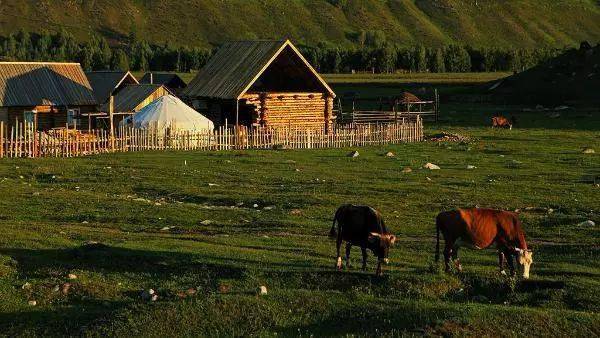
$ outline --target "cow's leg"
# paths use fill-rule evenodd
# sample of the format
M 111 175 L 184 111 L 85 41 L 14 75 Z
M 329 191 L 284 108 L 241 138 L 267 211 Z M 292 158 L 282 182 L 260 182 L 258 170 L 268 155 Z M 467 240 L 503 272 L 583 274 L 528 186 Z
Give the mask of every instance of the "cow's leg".
M 337 239 L 336 246 L 337 255 L 336 268 L 339 270 L 343 269 L 342 268 L 342 260 L 340 252 L 342 241 L 342 239 L 340 235 L 339 234 Z
M 345 256 L 346 262 L 346 268 L 350 268 L 351 264 L 350 263 L 350 256 L 352 244 L 351 243 L 347 243 L 346 246 L 346 252 Z
M 513 256 L 509 250 L 510 249 L 505 249 L 503 252 L 509 268 L 511 276 L 515 276 L 515 268 L 514 263 Z
M 457 245 L 455 245 L 452 250 L 451 256 L 454 262 L 456 268 L 458 272 L 462 272 L 462 266 L 460 262 L 460 260 L 458 256 L 458 252 L 459 246 Z
M 448 242 L 447 241 L 444 250 L 445 267 L 445 271 L 448 272 L 450 272 L 450 260 L 452 252 L 452 246 L 448 244 Z
M 367 249 L 365 247 L 361 247 L 362 255 L 362 269 L 363 271 L 367 269 Z
M 376 271 L 376 276 L 381 276 L 382 274 L 382 263 L 383 259 L 382 258 L 378 258 L 377 266 Z
M 499 249 L 498 252 L 499 264 L 500 272 L 502 275 L 506 275 L 506 273 L 504 269 L 505 261 L 505 256 L 504 251 L 503 249 Z

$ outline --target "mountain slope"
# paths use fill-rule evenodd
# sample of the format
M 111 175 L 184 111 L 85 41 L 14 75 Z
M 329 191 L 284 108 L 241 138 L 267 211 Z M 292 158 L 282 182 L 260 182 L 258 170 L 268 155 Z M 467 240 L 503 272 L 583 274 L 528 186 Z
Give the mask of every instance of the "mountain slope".
M 89 37 L 91 32 L 97 32 L 116 40 L 123 39 L 132 31 L 152 42 L 161 43 L 168 41 L 177 45 L 204 46 L 217 44 L 225 40 L 288 37 L 300 43 L 314 44 L 320 42 L 349 45 L 356 42 L 355 36 L 361 31 L 383 31 L 388 39 L 406 45 L 422 44 L 435 45 L 456 42 L 478 46 L 523 47 L 576 45 L 582 40 L 600 41 L 600 8 L 595 0 L 386 0 L 0 0 L 0 34 L 5 35 L 20 28 L 34 32 L 44 30 L 55 31 L 63 27 L 83 39 Z

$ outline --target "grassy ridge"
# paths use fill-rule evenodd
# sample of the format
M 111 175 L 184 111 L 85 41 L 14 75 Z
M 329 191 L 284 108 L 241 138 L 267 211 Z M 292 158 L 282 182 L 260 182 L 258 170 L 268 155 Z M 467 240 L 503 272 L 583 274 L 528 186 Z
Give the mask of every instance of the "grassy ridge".
M 227 0 L 146 1 L 138 0 L 107 0 L 76 2 L 19 0 L 2 2 L 0 13 L 0 33 L 5 34 L 22 27 L 32 31 L 43 29 L 55 30 L 64 27 L 82 38 L 87 38 L 92 31 L 117 39 L 123 39 L 134 27 L 139 36 L 157 43 L 167 42 L 193 46 L 205 46 L 226 40 L 289 37 L 298 42 L 310 44 L 326 41 L 336 44 L 351 44 L 359 30 L 383 30 L 389 40 L 406 45 L 418 44 L 435 45 L 457 42 L 463 44 L 507 47 L 558 46 L 573 45 L 585 39 L 593 41 L 600 41 L 600 10 L 594 0 L 564 0 L 556 1 L 534 0 L 505 1 L 479 0 L 476 7 L 474 1 L 450 0 L 437 1 L 423 0 L 349 0 L 338 6 L 332 5 L 333 1 L 319 0 L 267 1 Z
M 165 336 L 270 335 L 390 335 L 403 334 L 533 336 L 597 336 L 600 330 L 598 227 L 577 226 L 586 219 L 600 221 L 597 199 L 600 164 L 597 154 L 581 154 L 582 147 L 597 147 L 598 112 L 573 111 L 551 120 L 542 112 L 522 112 L 519 127 L 512 131 L 487 128 L 491 114 L 519 111 L 519 107 L 445 106 L 441 128 L 473 137 L 471 143 L 427 143 L 361 148 L 359 158 L 346 158 L 347 149 L 287 151 L 174 152 L 127 153 L 74 159 L 2 160 L 0 168 L 0 336 L 105 335 Z M 534 256 L 531 283 L 519 283 L 498 276 L 495 251 L 461 251 L 465 274 L 441 274 L 433 263 L 433 218 L 439 210 L 475 205 L 522 210 L 521 215 Z M 336 206 L 349 202 L 370 204 L 380 209 L 401 241 L 391 252 L 391 264 L 381 280 L 355 269 L 340 273 L 334 272 L 334 245 L 326 236 Z M 139 291 L 153 287 L 161 297 L 154 304 L 140 300 Z M 87 240 L 102 242 L 106 246 L 91 250 L 81 246 Z M 442 166 L 437 172 L 419 169 L 427 161 Z M 255 296 L 258 285 L 268 286 L 268 296 Z M 72 283 L 69 292 L 53 291 L 67 282 Z M 198 289 L 197 295 L 186 296 L 188 288 Z M 77 280 L 66 280 L 67 273 L 77 274 Z M 353 250 L 354 263 L 358 263 L 359 251 Z M 383 155 L 389 150 L 396 154 L 395 159 Z M 407 166 L 414 168 L 412 173 L 401 172 Z M 29 306 L 27 300 L 37 300 L 37 306 Z

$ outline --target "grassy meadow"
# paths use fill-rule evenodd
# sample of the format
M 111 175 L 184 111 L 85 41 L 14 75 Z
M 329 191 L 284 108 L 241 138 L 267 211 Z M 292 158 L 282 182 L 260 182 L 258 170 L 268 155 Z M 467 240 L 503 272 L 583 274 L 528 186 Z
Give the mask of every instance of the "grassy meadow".
M 440 125 L 427 124 L 427 135 L 444 131 L 468 136 L 471 141 L 459 143 L 439 142 L 360 148 L 357 159 L 345 156 L 351 149 L 279 151 L 181 152 L 150 152 L 115 154 L 69 159 L 3 159 L 0 167 L 0 336 L 144 336 L 341 335 L 596 336 L 600 334 L 600 255 L 598 226 L 577 225 L 586 220 L 600 221 L 600 159 L 597 154 L 582 154 L 584 146 L 600 151 L 600 116 L 598 111 L 572 110 L 550 119 L 549 112 L 522 112 L 522 107 L 445 104 Z M 461 252 L 465 273 L 445 274 L 434 262 L 434 216 L 441 210 L 475 206 L 520 210 L 527 237 L 535 255 L 530 282 L 500 276 L 497 272 L 495 250 Z M 374 277 L 375 259 L 370 255 L 368 272 L 359 271 L 360 249 L 353 249 L 354 266 L 342 272 L 335 272 L 335 245 L 327 236 L 334 210 L 343 203 L 369 204 L 379 209 L 399 239 L 381 278 Z M 515 113 L 520 123 L 513 131 L 489 129 L 489 118 L 493 112 Z M 157 301 L 143 300 L 141 291 L 156 289 Z M 439 171 L 420 169 L 427 161 L 441 166 Z M 260 285 L 267 286 L 267 295 L 257 295 Z M 396 157 L 383 156 L 391 150 Z

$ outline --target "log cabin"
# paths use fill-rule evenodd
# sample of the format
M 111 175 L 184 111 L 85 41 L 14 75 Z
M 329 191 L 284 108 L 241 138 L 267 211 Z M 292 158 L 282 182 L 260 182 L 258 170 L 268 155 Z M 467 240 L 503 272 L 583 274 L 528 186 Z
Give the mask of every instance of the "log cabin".
M 333 101 L 335 93 L 288 39 L 283 41 L 239 41 L 224 44 L 182 92 L 181 96 L 202 114 L 210 118 L 216 126 L 223 126 L 227 123 L 236 125 L 282 127 L 290 126 L 304 128 L 329 130 L 335 118 L 333 114 Z
M 124 88 L 129 85 L 139 84 L 138 80 L 128 71 L 94 71 L 85 73 L 94 92 L 98 104 L 102 105 L 108 103 L 110 97 L 115 95 Z
M 27 62 L 0 62 L 0 118 L 9 128 L 15 125 L 17 121 L 21 123 L 26 122 L 33 123 L 36 130 L 47 130 L 52 128 L 63 127 L 86 129 L 93 126 L 94 120 L 89 115 L 97 113 L 97 103 L 90 84 L 79 63 Z

